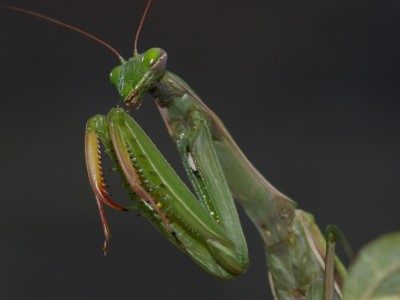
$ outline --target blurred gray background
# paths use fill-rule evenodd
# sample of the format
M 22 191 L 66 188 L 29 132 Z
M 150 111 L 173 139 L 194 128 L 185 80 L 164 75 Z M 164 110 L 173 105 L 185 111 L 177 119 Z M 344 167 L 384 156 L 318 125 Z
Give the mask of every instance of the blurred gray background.
M 156 46 L 164 48 L 169 54 L 168 68 L 186 80 L 222 119 L 248 157 L 275 186 L 300 204 L 301 208 L 314 214 L 321 229 L 333 222 L 342 229 L 356 250 L 381 234 L 399 230 L 400 174 L 400 87 L 400 41 L 399 0 L 357 1 L 353 0 L 317 1 L 258 0 L 238 1 L 163 0 L 154 2 L 139 41 L 139 51 Z M 0 11 L 0 87 L 1 111 L 0 184 L 2 197 L 0 213 L 0 299 L 177 299 L 272 299 L 268 287 L 262 243 L 249 220 L 242 214 L 252 265 L 247 274 L 231 282 L 222 282 L 211 278 L 171 245 L 145 220 L 132 213 L 107 212 L 113 236 L 109 255 L 104 258 L 101 250 L 103 235 L 94 198 L 88 183 L 83 152 L 83 142 L 86 119 L 95 114 L 105 113 L 118 102 L 118 96 L 108 82 L 108 73 L 118 62 L 108 50 L 72 32 L 37 19 L 12 12 Z M 106 40 L 127 57 L 131 55 L 134 35 L 146 1 L 77 1 L 11 0 L 7 3 L 32 9 L 80 27 Z M 147 97 L 141 109 L 133 114 L 173 165 L 182 173 L 179 158 L 150 97 Z M 125 199 L 117 180 L 113 179 L 113 193 Z

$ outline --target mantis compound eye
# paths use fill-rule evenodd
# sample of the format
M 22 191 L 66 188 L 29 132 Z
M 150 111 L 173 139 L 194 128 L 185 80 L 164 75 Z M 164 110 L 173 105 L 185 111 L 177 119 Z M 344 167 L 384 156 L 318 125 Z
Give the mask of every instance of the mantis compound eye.
M 158 48 L 151 48 L 144 53 L 142 59 L 143 67 L 146 68 L 151 68 L 156 67 L 154 68 L 160 67 L 164 67 L 166 63 L 167 56 L 166 52 L 162 49 Z
M 121 71 L 121 66 L 118 66 L 114 68 L 111 72 L 109 76 L 111 84 L 114 86 L 117 86 Z

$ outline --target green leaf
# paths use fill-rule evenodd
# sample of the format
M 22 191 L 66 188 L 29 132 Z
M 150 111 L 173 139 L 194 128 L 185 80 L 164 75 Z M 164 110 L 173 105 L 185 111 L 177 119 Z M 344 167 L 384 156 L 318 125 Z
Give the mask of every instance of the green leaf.
M 351 267 L 343 290 L 343 299 L 346 300 L 379 300 L 400 300 L 400 232 L 385 235 L 366 245 L 360 252 Z

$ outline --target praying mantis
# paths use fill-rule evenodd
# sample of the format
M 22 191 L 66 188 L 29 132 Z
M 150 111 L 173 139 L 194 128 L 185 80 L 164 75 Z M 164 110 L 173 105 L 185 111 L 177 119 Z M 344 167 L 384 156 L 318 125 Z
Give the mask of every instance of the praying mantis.
M 197 167 L 192 165 L 191 160 L 194 158 L 190 156 L 192 155 L 191 154 L 190 151 L 188 155 L 188 153 L 182 155 L 187 158 L 187 164 L 192 171 L 197 171 Z M 178 241 L 176 242 L 180 242 L 178 236 Z M 155 207 L 152 208 L 155 209 Z M 289 200 L 288 201 L 290 204 Z M 169 233 L 171 233 L 170 231 Z

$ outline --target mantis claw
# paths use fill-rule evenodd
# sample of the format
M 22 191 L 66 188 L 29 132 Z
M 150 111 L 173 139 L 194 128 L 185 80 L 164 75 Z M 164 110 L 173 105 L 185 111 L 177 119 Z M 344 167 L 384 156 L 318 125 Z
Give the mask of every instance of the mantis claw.
M 135 158 L 132 158 L 122 136 L 118 125 L 108 121 L 107 117 L 98 115 L 90 119 L 87 124 L 85 140 L 85 155 L 89 180 L 96 198 L 105 237 L 103 248 L 104 254 L 107 254 L 111 235 L 102 204 L 104 204 L 118 211 L 129 211 L 133 207 L 125 207 L 116 203 L 110 198 L 110 194 L 106 189 L 107 187 L 102 170 L 101 151 L 99 140 L 104 146 L 105 152 L 112 155 L 114 162 L 119 165 L 114 169 L 125 174 L 126 181 L 122 185 L 123 187 L 132 190 L 132 196 L 139 196 L 146 204 L 150 208 L 154 211 L 156 215 L 164 225 L 165 229 L 173 238 L 177 244 L 181 244 L 166 215 L 160 208 L 158 202 L 151 193 L 152 189 L 150 188 L 145 189 L 141 184 L 148 184 L 148 182 L 142 182 L 141 177 L 143 169 L 136 169 L 134 162 Z M 123 110 L 114 110 L 115 122 L 122 121 L 123 123 L 124 114 Z
M 110 199 L 110 193 L 105 188 L 109 186 L 105 183 L 104 176 L 102 170 L 101 153 L 98 139 L 97 134 L 93 131 L 88 130 L 86 134 L 85 141 L 85 154 L 89 179 L 90 183 L 95 194 L 98 199 L 108 206 L 116 210 L 123 211 L 127 211 L 126 208 L 116 203 Z
M 103 246 L 103 251 L 104 255 L 107 255 L 111 236 L 110 231 L 103 207 L 103 203 L 112 208 L 119 211 L 127 211 L 128 209 L 116 203 L 110 198 L 110 194 L 106 189 L 108 186 L 105 181 L 102 169 L 101 152 L 99 141 L 96 131 L 96 126 L 92 127 L 93 124 L 98 124 L 100 120 L 95 117 L 88 122 L 85 138 L 85 155 L 89 180 L 95 196 L 100 216 L 105 238 Z
M 110 135 L 113 145 L 114 145 L 114 149 L 122 170 L 125 175 L 128 184 L 133 191 L 137 195 L 151 207 L 157 214 L 163 223 L 168 232 L 173 236 L 178 243 L 180 243 L 176 235 L 170 225 L 170 223 L 167 217 L 161 210 L 153 198 L 142 186 L 142 181 L 140 177 L 140 173 L 144 170 L 137 170 L 132 164 L 130 155 L 124 142 L 123 131 L 114 124 L 120 122 L 124 123 L 125 111 L 116 109 L 110 113 L 114 116 L 110 118 L 114 120 L 110 125 Z
M 96 201 L 99 209 L 100 216 L 102 223 L 105 237 L 103 245 L 103 251 L 105 257 L 108 253 L 109 243 L 111 236 L 108 224 L 104 211 L 103 206 L 101 200 L 96 197 Z

